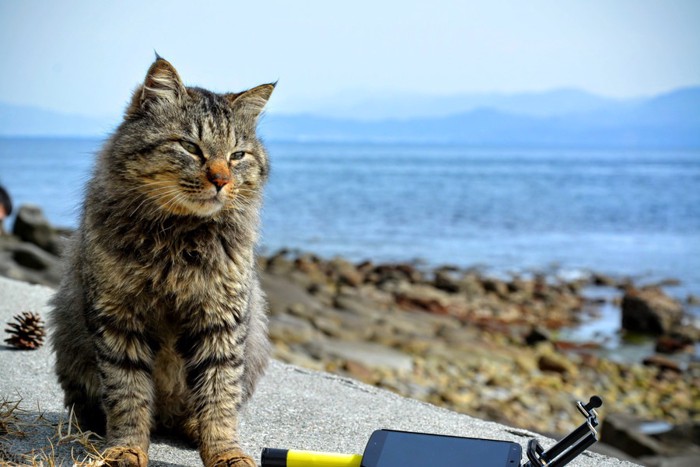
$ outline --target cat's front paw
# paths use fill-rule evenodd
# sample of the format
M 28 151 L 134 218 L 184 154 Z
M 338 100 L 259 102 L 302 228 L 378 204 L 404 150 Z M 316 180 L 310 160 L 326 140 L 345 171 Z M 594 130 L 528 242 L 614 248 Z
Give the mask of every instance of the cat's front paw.
M 255 461 L 249 456 L 239 449 L 232 449 L 234 450 L 227 451 L 218 455 L 212 459 L 211 463 L 207 464 L 207 467 L 256 467 Z
M 148 461 L 148 456 L 141 448 L 137 447 L 116 446 L 106 449 L 102 454 L 106 466 L 113 467 L 147 467 Z

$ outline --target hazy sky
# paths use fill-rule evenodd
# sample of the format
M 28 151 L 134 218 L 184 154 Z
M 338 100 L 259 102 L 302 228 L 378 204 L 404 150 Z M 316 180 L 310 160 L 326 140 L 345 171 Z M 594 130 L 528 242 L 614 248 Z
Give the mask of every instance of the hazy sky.
M 609 96 L 624 97 L 654 94 L 685 85 L 700 85 L 700 0 L 554 0 L 412 1 L 406 0 L 288 1 L 213 1 L 0 0 L 0 101 L 92 115 L 114 114 L 120 112 L 152 61 L 155 49 L 177 67 L 185 82 L 221 91 L 236 91 L 265 82 L 280 80 L 271 104 L 273 111 L 303 111 L 315 102 L 350 93 L 377 91 L 437 94 L 536 91 L 570 86 Z

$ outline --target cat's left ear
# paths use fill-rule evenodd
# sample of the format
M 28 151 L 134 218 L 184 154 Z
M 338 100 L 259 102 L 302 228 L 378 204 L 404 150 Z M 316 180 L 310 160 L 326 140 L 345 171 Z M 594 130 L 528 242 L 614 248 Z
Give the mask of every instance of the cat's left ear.
M 144 83 L 135 92 L 130 105 L 126 112 L 128 117 L 142 110 L 146 110 L 151 106 L 155 104 L 178 104 L 187 94 L 186 88 L 182 82 L 176 69 L 166 60 L 158 56 L 148 71 Z
M 264 84 L 238 94 L 227 94 L 224 96 L 229 102 L 233 106 L 234 110 L 241 113 L 245 116 L 253 119 L 257 119 L 270 97 L 277 83 L 271 83 L 269 84 Z

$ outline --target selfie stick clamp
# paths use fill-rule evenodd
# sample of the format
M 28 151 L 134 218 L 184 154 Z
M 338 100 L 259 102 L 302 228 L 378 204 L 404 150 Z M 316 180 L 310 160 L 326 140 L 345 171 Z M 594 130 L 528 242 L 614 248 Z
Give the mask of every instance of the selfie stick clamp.
M 592 445 L 597 441 L 597 432 L 595 428 L 598 424 L 597 413 L 594 408 L 601 407 L 603 402 L 601 398 L 597 396 L 593 396 L 585 406 L 580 400 L 576 404 L 577 408 L 586 419 L 582 424 L 571 433 L 554 445 L 549 450 L 545 451 L 538 441 L 534 439 L 529 441 L 527 449 L 527 455 L 529 462 L 524 463 L 523 467 L 560 467 L 566 465 Z

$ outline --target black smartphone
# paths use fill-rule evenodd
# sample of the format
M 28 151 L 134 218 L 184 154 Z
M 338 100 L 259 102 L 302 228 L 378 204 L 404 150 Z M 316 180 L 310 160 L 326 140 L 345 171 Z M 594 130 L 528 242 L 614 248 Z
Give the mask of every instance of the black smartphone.
M 372 435 L 365 449 L 360 467 L 426 467 L 430 466 L 441 467 L 519 467 L 523 450 L 520 445 L 516 443 L 504 441 L 429 434 L 389 430 L 376 430 Z

